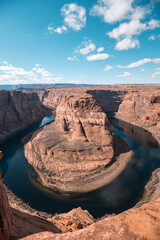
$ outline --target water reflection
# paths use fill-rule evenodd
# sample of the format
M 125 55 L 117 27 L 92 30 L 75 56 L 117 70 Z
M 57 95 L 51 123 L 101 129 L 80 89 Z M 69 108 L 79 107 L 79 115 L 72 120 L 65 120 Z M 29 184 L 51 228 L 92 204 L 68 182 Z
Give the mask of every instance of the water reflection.
M 124 171 L 113 182 L 98 190 L 90 193 L 72 197 L 66 197 L 58 195 L 42 186 L 37 182 L 34 171 L 25 158 L 23 145 L 20 143 L 19 138 L 12 142 L 3 146 L 4 155 L 4 159 L 0 161 L 0 168 L 3 173 L 3 180 L 8 188 L 25 202 L 34 208 L 41 211 L 45 211 L 52 214 L 56 213 L 67 212 L 76 207 L 80 206 L 84 209 L 86 209 L 95 217 L 100 217 L 108 213 L 118 213 L 132 207 L 142 196 L 144 187 L 149 179 L 153 171 L 160 166 L 160 148 L 152 148 L 157 146 L 155 141 L 152 136 L 145 131 L 140 133 L 140 129 L 132 128 L 132 126 L 122 122 L 114 121 L 118 125 L 123 128 L 124 132 L 120 129 L 114 127 L 115 134 L 125 140 L 133 151 L 133 154 Z M 39 125 L 39 127 L 53 120 L 53 118 L 49 119 L 48 118 L 43 120 Z
M 159 146 L 158 142 L 157 141 L 152 135 L 151 133 L 144 129 L 130 124 L 122 121 L 120 120 L 112 120 L 112 124 L 117 128 L 117 127 L 125 133 L 123 134 L 125 134 L 133 139 L 138 143 L 146 147 L 158 148 Z

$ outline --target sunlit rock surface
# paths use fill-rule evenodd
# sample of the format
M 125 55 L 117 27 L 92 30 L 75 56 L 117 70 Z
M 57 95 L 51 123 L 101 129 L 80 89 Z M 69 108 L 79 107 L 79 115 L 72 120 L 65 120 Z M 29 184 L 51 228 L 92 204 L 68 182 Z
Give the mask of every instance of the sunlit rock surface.
M 109 122 L 107 116 L 97 102 L 91 95 L 85 93 L 84 95 L 78 94 L 65 96 L 57 107 L 55 123 L 52 123 L 35 133 L 30 141 L 25 145 L 25 155 L 29 162 L 35 169 L 38 173 L 43 184 L 49 186 L 47 187 L 55 188 L 63 192 L 83 192 L 88 191 L 85 179 L 88 176 L 92 176 L 109 164 L 111 163 L 114 155 L 113 140 L 114 133 L 110 123 Z M 93 190 L 96 186 L 95 184 L 92 188 Z

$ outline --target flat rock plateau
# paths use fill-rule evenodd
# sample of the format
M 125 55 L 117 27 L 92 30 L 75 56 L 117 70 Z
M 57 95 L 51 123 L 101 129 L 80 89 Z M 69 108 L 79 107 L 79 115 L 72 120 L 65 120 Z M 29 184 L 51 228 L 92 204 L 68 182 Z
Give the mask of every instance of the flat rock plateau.
M 101 186 L 115 177 L 122 171 L 125 166 L 124 158 L 128 160 L 130 152 L 126 144 L 115 136 L 111 125 L 108 120 L 107 113 L 116 112 L 116 117 L 134 125 L 147 129 L 160 142 L 160 85 L 116 85 L 114 86 L 92 86 L 69 88 L 63 86 L 56 88 L 47 88 L 42 91 L 38 89 L 31 89 L 23 91 L 0 91 L 0 103 L 1 107 L 0 128 L 0 139 L 2 143 L 10 137 L 21 130 L 38 121 L 51 112 L 56 115 L 55 122 L 45 126 L 35 132 L 26 144 L 25 149 L 25 153 L 28 160 L 38 173 L 41 182 L 45 185 L 63 192 L 85 191 L 82 188 L 82 182 L 87 182 L 87 190 L 92 189 L 92 185 Z M 4 185 L 0 178 L 0 240 L 18 239 L 57 240 L 77 239 L 90 240 L 88 239 L 128 240 L 137 239 L 160 240 L 160 169 L 156 169 L 153 173 L 151 178 L 145 188 L 145 194 L 141 200 L 134 207 L 115 216 L 104 216 L 102 219 L 96 220 L 86 211 L 80 208 L 74 209 L 68 213 L 61 214 L 51 217 L 39 216 L 38 212 L 30 212 L 13 203 L 9 203 Z M 0 151 L 2 158 L 4 154 Z

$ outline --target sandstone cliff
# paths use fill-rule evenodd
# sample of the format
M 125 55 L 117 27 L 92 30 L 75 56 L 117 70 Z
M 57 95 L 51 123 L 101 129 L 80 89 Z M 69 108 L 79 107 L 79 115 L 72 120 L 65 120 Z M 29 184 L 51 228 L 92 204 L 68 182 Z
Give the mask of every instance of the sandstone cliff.
M 92 240 L 90 239 L 99 240 L 129 240 L 159 240 L 160 234 L 160 198 L 145 204 L 138 208 L 135 207 L 116 216 L 105 218 L 96 223 L 95 223 L 88 227 L 81 230 L 70 233 L 59 234 L 55 234 L 48 232 L 44 232 L 32 235 L 25 238 L 22 240 L 30 240 L 34 239 L 41 240 L 76 240 L 74 239 L 83 240 Z
M 0 181 L 0 240 L 9 240 L 10 238 L 11 232 L 11 228 L 12 220 L 11 211 L 9 205 L 8 200 L 5 189 L 2 183 L 1 178 Z
M 40 120 L 49 113 L 49 110 L 45 107 L 42 104 L 39 99 L 37 94 L 36 93 L 17 91 L 12 91 L 0 90 L 0 144 L 1 144 L 10 137 L 20 131 L 24 129 L 30 125 Z
M 42 184 L 49 186 L 47 187 L 55 188 L 63 192 L 86 192 L 100 186 L 98 183 L 93 185 L 95 175 L 112 163 L 114 154 L 113 139 L 114 135 L 113 130 L 108 120 L 107 116 L 99 105 L 91 95 L 87 94 L 80 95 L 74 94 L 76 95 L 68 95 L 63 98 L 57 109 L 55 123 L 50 124 L 34 134 L 30 142 L 27 143 L 25 147 L 25 155 L 29 162 L 35 169 L 38 173 L 41 179 Z
M 59 89 L 61 90 L 55 89 L 47 89 L 43 91 L 39 91 L 37 92 L 40 100 L 45 106 L 53 110 L 53 112 L 55 112 L 57 107 L 60 102 L 62 98 L 66 93 L 66 89 Z
M 159 139 L 156 139 L 160 141 L 160 90 L 154 90 L 152 94 L 149 90 L 144 92 L 140 91 L 134 93 L 130 93 L 126 95 L 123 101 L 119 107 L 118 112 L 116 115 L 119 118 L 132 123 L 132 124 L 136 124 L 142 127 L 144 127 L 154 134 L 158 136 Z
M 79 208 L 74 209 L 67 213 L 62 214 L 58 214 L 51 219 L 53 220 L 51 220 L 55 226 L 63 232 L 61 233 L 69 232 L 73 232 L 80 229 L 84 228 L 94 223 L 95 221 L 95 219 L 91 216 L 87 210 L 82 210 L 81 207 L 77 207 Z

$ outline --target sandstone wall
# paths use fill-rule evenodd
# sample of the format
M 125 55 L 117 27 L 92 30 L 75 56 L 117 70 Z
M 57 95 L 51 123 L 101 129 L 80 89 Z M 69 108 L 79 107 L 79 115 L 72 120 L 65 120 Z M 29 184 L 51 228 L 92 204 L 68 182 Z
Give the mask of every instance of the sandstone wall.
M 11 211 L 9 205 L 8 200 L 5 189 L 2 183 L 1 178 L 0 181 L 0 240 L 9 240 L 10 238 L 11 232 L 11 228 L 12 220 Z
M 42 104 L 39 99 L 37 94 L 32 92 L 13 91 L 1 90 L 0 91 L 0 144 L 1 144 L 8 138 L 32 124 L 40 120 L 49 113 L 49 110 L 45 107 Z
M 95 223 L 88 227 L 81 230 L 70 233 L 59 234 L 55 234 L 48 232 L 44 232 L 35 234 L 22 239 L 24 240 L 33 240 L 31 239 L 44 240 L 48 239 L 51 240 L 76 240 L 74 239 L 83 240 L 92 240 L 90 239 L 99 240 L 137 240 L 159 240 L 160 234 L 160 197 L 158 199 L 145 204 L 139 208 L 133 208 L 120 214 L 116 216 L 105 218 L 96 223 Z
M 145 126 L 150 126 L 157 125 L 158 122 L 160 122 L 160 91 L 155 93 L 143 92 L 133 93 L 127 94 L 121 105 L 119 107 L 118 113 L 124 115 L 130 119 L 134 120 Z

